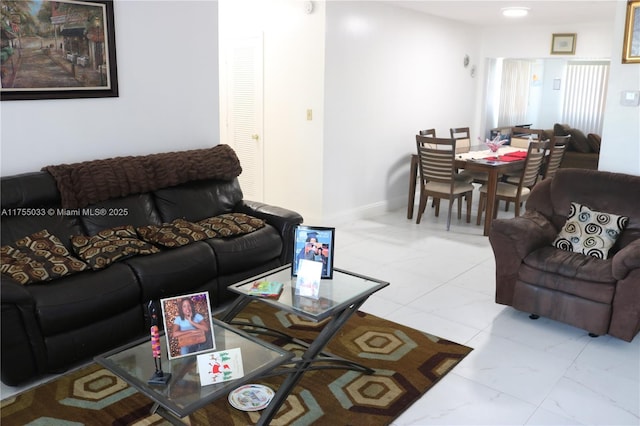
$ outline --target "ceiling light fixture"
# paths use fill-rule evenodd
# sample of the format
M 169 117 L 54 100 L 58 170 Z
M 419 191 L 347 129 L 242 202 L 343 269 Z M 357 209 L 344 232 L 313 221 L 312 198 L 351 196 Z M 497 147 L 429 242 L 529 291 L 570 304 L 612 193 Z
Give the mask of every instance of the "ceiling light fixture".
M 523 17 L 528 15 L 529 9 L 530 8 L 524 7 L 505 7 L 507 8 L 502 8 L 502 12 L 503 16 L 508 17 Z

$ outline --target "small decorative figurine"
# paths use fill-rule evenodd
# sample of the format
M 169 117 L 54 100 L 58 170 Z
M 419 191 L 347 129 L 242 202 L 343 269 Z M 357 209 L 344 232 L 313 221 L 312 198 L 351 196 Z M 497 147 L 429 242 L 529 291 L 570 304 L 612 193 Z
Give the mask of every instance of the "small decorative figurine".
M 148 383 L 153 384 L 166 385 L 171 377 L 171 373 L 165 373 L 162 371 L 161 352 L 161 348 L 159 332 L 159 320 L 158 309 L 154 301 L 149 301 L 148 310 L 151 321 L 151 328 L 150 328 L 152 352 L 154 360 L 155 372 L 153 376 L 149 379 Z

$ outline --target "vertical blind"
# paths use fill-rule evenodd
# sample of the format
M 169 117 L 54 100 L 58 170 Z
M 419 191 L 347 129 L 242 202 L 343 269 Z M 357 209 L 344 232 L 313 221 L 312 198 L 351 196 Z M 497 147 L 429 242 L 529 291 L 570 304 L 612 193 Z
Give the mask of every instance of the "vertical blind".
M 609 62 L 586 62 L 570 61 L 567 66 L 566 82 L 562 112 L 562 123 L 570 123 L 572 127 L 580 129 L 586 134 L 591 133 L 602 134 L 602 128 L 609 72 Z

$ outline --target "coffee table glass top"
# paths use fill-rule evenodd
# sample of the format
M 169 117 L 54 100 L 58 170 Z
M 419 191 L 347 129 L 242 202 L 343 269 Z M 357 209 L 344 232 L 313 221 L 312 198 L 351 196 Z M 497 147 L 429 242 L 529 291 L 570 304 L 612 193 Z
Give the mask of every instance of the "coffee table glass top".
M 286 265 L 228 287 L 228 289 L 242 295 L 249 296 L 248 292 L 254 282 L 262 280 L 280 282 L 284 284 L 282 293 L 278 299 L 260 298 L 260 300 L 273 305 L 280 309 L 300 315 L 315 321 L 320 321 L 347 306 L 389 285 L 390 283 L 336 268 L 333 269 L 333 279 L 321 279 L 318 299 L 296 295 L 295 286 L 297 277 L 292 276 L 291 265 Z
M 166 341 L 164 336 L 161 337 L 162 347 L 162 368 L 165 373 L 171 373 L 171 377 L 167 385 L 151 385 L 147 382 L 153 375 L 155 370 L 151 347 L 150 338 L 144 338 L 102 355 L 95 358 L 96 361 L 174 415 L 179 417 L 183 417 L 221 397 L 226 397 L 229 392 L 237 387 L 254 379 L 291 359 L 294 354 L 270 344 L 214 319 L 215 351 L 240 347 L 243 363 L 244 377 L 238 379 L 211 385 L 201 386 L 197 365 L 197 355 L 168 360 L 166 356 Z

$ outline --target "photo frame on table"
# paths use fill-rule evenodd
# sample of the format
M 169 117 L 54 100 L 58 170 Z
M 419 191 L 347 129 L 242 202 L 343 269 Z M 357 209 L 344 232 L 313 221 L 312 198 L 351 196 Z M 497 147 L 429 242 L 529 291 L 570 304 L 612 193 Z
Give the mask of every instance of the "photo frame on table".
M 0 50 L 1 60 L 0 97 L 1 101 L 84 98 L 118 97 L 118 88 L 114 20 L 114 0 L 41 0 L 37 9 L 16 7 L 22 2 L 7 2 L 2 11 L 3 23 L 0 27 L 2 33 Z
M 321 279 L 331 279 L 333 275 L 334 241 L 335 237 L 335 228 L 327 227 L 304 226 L 300 225 L 294 229 L 294 249 L 292 265 L 292 275 L 297 276 L 300 260 L 311 260 L 323 263 Z
M 210 351 L 215 349 L 215 342 L 210 304 L 208 292 L 203 292 L 162 299 L 160 300 L 165 329 L 168 359 L 172 359 Z
M 640 63 L 640 1 L 628 1 L 627 5 L 625 26 L 623 48 L 622 63 L 627 64 Z
M 552 37 L 551 50 L 551 54 L 571 55 L 575 54 L 577 34 L 575 33 L 564 33 L 562 34 L 553 34 Z

